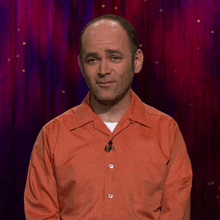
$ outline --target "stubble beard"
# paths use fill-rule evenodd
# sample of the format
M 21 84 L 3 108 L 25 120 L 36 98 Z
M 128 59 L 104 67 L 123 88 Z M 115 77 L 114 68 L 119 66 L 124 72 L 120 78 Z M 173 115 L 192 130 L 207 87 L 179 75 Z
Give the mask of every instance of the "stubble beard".
M 126 93 L 130 90 L 131 86 L 128 86 L 122 93 L 116 94 L 116 96 L 112 98 L 105 98 L 107 99 L 99 97 L 95 94 L 97 93 L 95 91 L 94 93 L 90 90 L 95 100 L 102 105 L 106 106 L 107 107 L 112 107 L 116 105 L 125 97 Z

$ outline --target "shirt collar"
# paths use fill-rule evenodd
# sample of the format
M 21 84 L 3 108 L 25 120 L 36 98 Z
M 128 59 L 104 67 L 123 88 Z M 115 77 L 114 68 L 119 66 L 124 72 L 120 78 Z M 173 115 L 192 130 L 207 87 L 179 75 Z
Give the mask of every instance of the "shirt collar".
M 70 123 L 70 130 L 72 130 L 85 125 L 94 121 L 94 120 L 98 120 L 101 121 L 101 119 L 92 109 L 90 105 L 90 99 L 91 93 L 89 92 L 83 101 L 80 105 L 73 108 L 70 110 L 73 112 L 74 116 Z M 134 122 L 136 122 L 148 127 L 152 127 L 152 122 L 151 124 L 150 116 L 146 108 L 146 106 L 136 94 L 131 90 L 132 101 L 130 106 L 124 117 L 126 117 L 130 120 Z
M 99 118 L 93 111 L 90 105 L 90 100 L 89 102 L 90 96 L 90 92 L 89 92 L 80 105 L 73 108 L 71 110 L 73 114 L 73 120 L 71 120 L 70 125 L 70 130 L 77 129 L 75 128 L 81 127 L 87 124 L 92 122 L 97 117 Z
M 129 109 L 128 110 L 127 115 L 129 119 L 135 122 L 137 122 L 148 127 L 152 127 L 152 125 L 149 112 L 147 110 L 147 105 L 143 103 L 139 97 L 132 91 L 131 90 L 132 100 L 131 105 Z

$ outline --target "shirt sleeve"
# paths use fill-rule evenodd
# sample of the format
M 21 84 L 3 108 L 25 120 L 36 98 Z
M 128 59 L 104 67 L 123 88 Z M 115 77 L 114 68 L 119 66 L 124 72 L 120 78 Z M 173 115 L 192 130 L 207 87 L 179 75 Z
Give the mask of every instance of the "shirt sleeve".
M 192 183 L 192 170 L 190 161 L 184 141 L 181 133 L 176 123 L 171 125 L 170 133 L 169 137 L 171 146 L 171 154 L 170 159 L 167 166 L 167 173 L 162 196 L 161 207 L 161 212 L 159 220 L 190 220 L 190 198 Z
M 24 196 L 25 211 L 26 219 L 29 220 L 42 220 L 47 219 L 47 220 L 51 219 L 56 220 L 60 219 L 59 214 L 59 208 L 56 182 L 53 167 L 53 160 L 51 155 L 47 137 L 42 129 L 38 136 L 33 149 L 30 161 L 27 180 L 26 185 Z

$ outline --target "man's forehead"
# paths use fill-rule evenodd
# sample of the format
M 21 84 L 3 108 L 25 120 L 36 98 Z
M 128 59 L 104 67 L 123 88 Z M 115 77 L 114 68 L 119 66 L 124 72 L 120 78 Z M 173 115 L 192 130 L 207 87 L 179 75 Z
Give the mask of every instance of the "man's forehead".
M 86 38 L 90 38 L 99 35 L 97 36 L 104 35 L 106 31 L 107 32 L 111 31 L 113 33 L 118 33 L 120 32 L 126 34 L 125 30 L 122 27 L 117 21 L 115 21 L 108 19 L 104 19 L 97 21 L 92 24 L 88 27 L 87 28 L 83 34 L 82 39 L 83 42 Z
M 83 53 L 86 57 L 94 56 L 98 56 L 103 55 L 103 53 L 106 55 L 110 55 L 117 54 L 122 56 L 124 54 L 124 50 L 120 47 L 118 47 L 114 45 L 107 47 L 103 50 L 100 51 L 98 48 L 94 47 L 84 47 L 84 46 L 82 47 Z
M 122 26 L 116 21 L 111 20 L 107 19 L 105 19 L 97 21 L 89 26 L 85 31 L 82 37 L 82 42 L 81 47 L 83 52 L 87 54 L 87 53 L 96 52 L 101 48 L 105 50 L 124 50 L 129 44 L 129 39 L 126 32 Z
M 123 54 L 123 52 L 119 50 L 115 49 L 107 49 L 103 52 L 108 55 L 117 54 L 122 56 Z M 86 57 L 95 56 L 99 56 L 100 55 L 99 52 L 87 52 L 87 50 L 85 55 Z

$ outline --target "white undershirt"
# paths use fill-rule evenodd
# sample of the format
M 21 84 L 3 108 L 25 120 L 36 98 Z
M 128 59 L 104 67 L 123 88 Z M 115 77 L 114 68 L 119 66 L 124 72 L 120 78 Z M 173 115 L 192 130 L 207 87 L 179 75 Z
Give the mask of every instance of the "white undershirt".
M 113 132 L 116 127 L 118 123 L 119 122 L 104 122 L 111 132 Z

